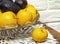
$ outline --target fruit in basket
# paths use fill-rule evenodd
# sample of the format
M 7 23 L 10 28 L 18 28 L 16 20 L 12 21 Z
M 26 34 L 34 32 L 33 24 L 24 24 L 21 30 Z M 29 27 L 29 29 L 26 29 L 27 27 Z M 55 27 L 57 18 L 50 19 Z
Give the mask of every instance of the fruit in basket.
M 29 4 L 28 3 L 26 7 L 27 11 L 31 12 L 31 13 L 33 17 L 32 21 L 36 20 L 37 19 L 39 15 L 37 10 L 33 5 Z
M 48 37 L 48 33 L 45 28 L 35 28 L 32 33 L 32 39 L 37 42 L 41 42 L 46 41 L 47 37 Z
M 27 3 L 27 0 L 15 0 L 15 3 L 21 7 L 22 9 L 26 7 Z
M 32 16 L 30 12 L 28 11 L 25 10 L 27 9 L 24 9 L 20 10 L 17 14 L 17 19 L 18 25 L 23 26 L 23 25 L 27 25 L 31 24 Z
M 19 25 L 23 26 L 24 25 L 32 24 L 36 19 L 37 21 L 37 19 L 39 15 L 36 9 L 33 5 L 28 4 L 25 9 L 20 10 L 17 14 L 17 19 L 19 20 L 17 20 Z
M 16 13 L 21 9 L 19 5 L 16 4 L 10 0 L 2 0 L 0 3 L 0 9 L 4 12 L 8 11 L 12 11 Z
M 0 15 L 0 27 L 4 27 L 7 26 L 7 28 L 11 28 L 15 26 L 16 24 L 16 17 L 14 13 L 10 11 L 6 12 L 5 12 Z

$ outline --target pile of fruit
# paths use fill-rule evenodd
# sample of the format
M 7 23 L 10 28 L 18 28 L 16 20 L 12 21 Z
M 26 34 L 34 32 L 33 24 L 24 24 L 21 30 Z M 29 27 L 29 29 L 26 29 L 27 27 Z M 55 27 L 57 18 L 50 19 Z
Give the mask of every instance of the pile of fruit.
M 33 5 L 29 4 L 28 5 L 26 0 L 15 0 L 15 2 L 14 2 L 11 0 L 0 0 L 0 28 L 6 27 L 9 28 L 7 27 L 12 28 L 16 26 L 16 25 L 20 26 L 24 26 L 32 24 L 33 22 L 37 20 L 39 15 L 37 10 Z M 48 34 L 45 28 L 35 28 L 32 33 L 32 38 L 34 41 L 41 42 L 46 40 L 48 35 Z
M 15 2 L 12 0 L 0 0 L 0 10 L 1 8 L 3 12 L 8 11 L 12 11 L 16 13 L 20 10 L 25 8 L 27 4 L 27 1 L 25 0 L 15 0 Z
M 0 27 L 11 27 L 11 28 L 17 25 L 22 26 L 30 25 L 31 24 L 36 20 L 37 20 L 37 19 L 39 15 L 36 8 L 32 5 L 31 4 L 27 4 L 27 1 L 25 0 L 17 0 L 14 2 L 11 0 L 1 0 L 0 3 L 0 10 L 1 8 L 0 13 Z

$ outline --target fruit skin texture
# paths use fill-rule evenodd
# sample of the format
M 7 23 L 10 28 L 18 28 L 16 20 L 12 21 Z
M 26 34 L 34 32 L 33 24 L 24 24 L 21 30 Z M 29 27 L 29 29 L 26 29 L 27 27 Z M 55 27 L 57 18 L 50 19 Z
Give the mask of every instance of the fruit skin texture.
M 8 26 L 9 27 L 14 27 L 16 24 L 16 17 L 14 13 L 10 11 L 6 12 L 5 12 L 0 15 L 0 27 Z
M 32 33 L 32 39 L 37 42 L 42 42 L 46 40 L 48 36 L 48 34 L 45 28 L 35 28 Z
M 31 14 L 28 10 L 27 12 L 26 9 L 24 9 L 20 10 L 17 14 L 17 21 L 18 25 L 23 26 L 23 25 L 27 25 L 31 24 L 32 15 Z
M 31 12 L 31 13 L 33 17 L 32 21 L 36 20 L 37 19 L 39 15 L 37 10 L 33 5 L 29 4 L 27 4 L 26 9 L 27 11 Z

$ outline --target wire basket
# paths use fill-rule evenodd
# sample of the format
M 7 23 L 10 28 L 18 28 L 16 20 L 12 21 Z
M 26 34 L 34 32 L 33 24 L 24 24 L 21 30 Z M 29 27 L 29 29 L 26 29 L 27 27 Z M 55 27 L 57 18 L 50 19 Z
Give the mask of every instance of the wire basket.
M 0 44 L 54 44 L 59 43 L 55 40 L 57 39 L 54 39 L 52 35 L 48 32 L 48 31 L 47 29 L 48 35 L 47 40 L 45 42 L 39 43 L 36 42 L 32 40 L 31 34 L 33 30 L 33 28 L 38 27 L 43 27 L 44 29 L 44 24 L 36 24 L 22 28 L 18 27 L 18 30 L 17 28 L 9 30 L 2 30 L 4 31 L 0 30 L 5 33 L 2 33 L 4 34 L 0 33 L 1 34 L 3 35 L 0 36 L 0 38 L 3 38 L 1 39 L 0 40 Z
M 17 25 L 13 28 L 7 28 L 7 26 L 3 27 L 5 28 L 0 28 L 0 39 L 12 39 L 22 36 L 22 37 L 25 36 L 23 37 L 30 36 L 31 35 L 32 27 L 33 29 L 32 25 L 35 25 L 38 20 L 35 20 L 32 24 L 25 26 L 22 27 Z

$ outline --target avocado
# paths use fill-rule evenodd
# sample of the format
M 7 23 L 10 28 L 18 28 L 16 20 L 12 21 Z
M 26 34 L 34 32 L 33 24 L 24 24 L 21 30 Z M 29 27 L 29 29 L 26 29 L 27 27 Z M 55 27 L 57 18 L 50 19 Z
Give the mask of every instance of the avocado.
M 0 8 L 3 12 L 8 11 L 14 11 L 12 12 L 16 13 L 21 9 L 20 6 L 9 0 L 3 0 L 2 2 L 1 0 L 0 7 Z
M 15 0 L 15 3 L 21 7 L 23 10 L 25 8 L 27 4 L 27 0 Z

